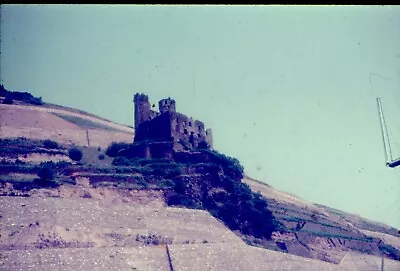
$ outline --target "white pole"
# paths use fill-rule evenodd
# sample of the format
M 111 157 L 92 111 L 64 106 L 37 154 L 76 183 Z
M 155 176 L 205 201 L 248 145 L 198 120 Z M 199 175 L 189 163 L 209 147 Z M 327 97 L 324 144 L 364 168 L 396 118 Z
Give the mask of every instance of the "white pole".
M 386 163 L 388 163 L 393 160 L 392 158 L 392 154 L 390 145 L 388 133 L 384 117 L 380 98 L 378 96 L 377 101 L 380 118 L 381 131 L 383 140 L 385 155 Z M 386 141 L 388 146 L 387 148 L 386 146 Z M 389 157 L 388 154 L 388 149 L 389 151 Z

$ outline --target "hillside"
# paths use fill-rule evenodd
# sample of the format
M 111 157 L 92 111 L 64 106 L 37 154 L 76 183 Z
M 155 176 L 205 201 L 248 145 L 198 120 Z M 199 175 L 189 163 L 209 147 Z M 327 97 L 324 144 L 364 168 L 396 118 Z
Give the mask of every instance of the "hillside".
M 116 158 L 106 155 L 105 149 L 114 141 L 132 143 L 134 130 L 81 111 L 54 105 L 33 105 L 17 102 L 13 104 L 0 104 L 0 136 L 2 143 L 0 150 L 1 170 L 0 202 L 2 210 L 0 220 L 0 266 L 6 270 L 50 270 L 62 265 L 65 270 L 113 269 L 122 270 L 383 270 L 400 270 L 400 231 L 394 228 L 324 206 L 305 201 L 246 176 L 241 180 L 255 192 L 260 192 L 268 204 L 267 208 L 286 230 L 273 232 L 271 239 L 255 238 L 238 230 L 232 231 L 224 221 L 211 215 L 207 210 L 186 209 L 169 206 L 166 196 L 171 190 L 171 183 L 165 173 L 173 167 L 162 169 L 162 177 L 145 183 L 146 175 L 152 164 L 140 165 L 115 165 Z M 171 175 L 171 180 L 179 179 L 186 180 L 192 185 L 207 181 L 205 176 L 211 172 L 190 164 L 180 176 Z M 45 185 L 36 178 L 42 161 L 65 161 L 55 165 L 56 180 Z M 79 163 L 71 160 L 69 152 L 74 145 L 84 153 Z M 197 192 L 195 185 L 190 191 Z
M 11 137 L 19 137 L 23 136 L 35 139 L 51 139 L 61 143 L 70 144 L 74 144 L 82 146 L 99 146 L 106 147 L 112 142 L 116 141 L 131 142 L 133 138 L 134 132 L 132 128 L 122 125 L 113 123 L 106 120 L 72 110 L 60 107 L 50 106 L 12 105 L 0 104 L 0 122 L 1 126 L 0 135 L 2 138 Z

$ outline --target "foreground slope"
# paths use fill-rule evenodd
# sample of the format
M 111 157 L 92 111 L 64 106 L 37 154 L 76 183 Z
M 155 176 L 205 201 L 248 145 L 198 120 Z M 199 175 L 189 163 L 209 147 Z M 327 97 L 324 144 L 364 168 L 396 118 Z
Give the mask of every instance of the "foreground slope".
M 56 269 L 69 270 L 171 270 L 171 265 L 174 270 L 381 270 L 382 258 L 349 251 L 338 265 L 322 261 L 249 246 L 205 211 L 165 207 L 156 192 L 133 191 L 129 194 L 117 196 L 118 192 L 104 196 L 106 189 L 98 192 L 79 183 L 79 187 L 65 186 L 57 190 L 33 191 L 31 197 L 0 197 L 0 203 L 3 209 L 0 228 L 1 236 L 1 265 L 3 270 L 52 270 Z M 400 266 L 398 262 L 384 259 L 384 270 L 396 270 Z M 86 196 L 79 195 L 79 191 L 86 189 Z M 142 204 L 136 199 L 142 196 Z M 90 199 L 88 192 L 93 194 Z

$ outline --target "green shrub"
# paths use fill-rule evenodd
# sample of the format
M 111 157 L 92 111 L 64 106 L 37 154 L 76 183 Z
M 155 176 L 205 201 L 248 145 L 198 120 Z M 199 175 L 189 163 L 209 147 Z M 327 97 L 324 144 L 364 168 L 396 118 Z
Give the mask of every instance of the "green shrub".
M 59 181 L 59 182 L 64 184 L 68 184 L 75 185 L 77 184 L 75 179 L 69 178 L 62 178 L 57 180 Z
M 81 160 L 83 155 L 81 150 L 75 147 L 74 147 L 70 149 L 69 149 L 68 153 L 70 158 L 74 161 L 79 161 Z
M 12 173 L 18 173 L 33 174 L 37 174 L 37 170 L 35 166 L 30 164 L 24 164 L 26 163 L 21 164 L 9 163 L 3 163 L 3 161 L 0 165 L 0 170 L 1 174 Z
M 153 164 L 149 164 L 145 167 L 143 167 L 144 171 L 143 174 L 149 174 L 162 177 L 169 179 L 176 177 L 182 174 L 182 169 L 180 165 L 179 164 L 169 163 L 155 163 Z
M 8 91 L 9 90 L 6 90 L 3 84 L 0 84 L 0 96 L 5 97 L 7 95 Z
M 154 164 L 165 163 L 170 164 L 171 162 L 171 161 L 166 159 L 160 158 L 139 158 L 137 159 L 133 159 L 134 164 L 141 166 L 149 165 L 150 164 Z
M 129 159 L 125 157 L 121 156 L 116 156 L 113 160 L 112 164 L 117 167 L 116 170 L 117 173 L 130 173 L 128 172 L 140 173 L 145 176 L 154 176 L 161 177 L 167 179 L 171 179 L 182 174 L 183 170 L 181 164 L 162 162 L 156 162 L 159 161 L 166 161 L 161 159 L 154 159 L 155 162 L 151 163 L 149 159 Z
M 60 184 L 54 180 L 48 179 L 44 179 L 38 178 L 40 179 L 35 179 L 32 186 L 31 185 L 30 189 L 35 188 L 55 188 L 60 186 Z
M 199 209 L 200 207 L 195 201 L 188 196 L 180 194 L 178 194 L 174 193 L 176 194 L 171 194 L 167 199 L 167 203 L 168 205 L 177 206 L 183 206 L 192 209 Z
M 4 138 L 0 139 L 0 154 L 10 156 L 14 156 L 18 154 L 27 154 L 36 152 L 39 153 L 62 154 L 66 154 L 58 145 L 57 150 L 53 149 L 50 150 L 46 148 L 44 144 L 48 144 L 54 146 L 54 143 L 50 143 L 50 141 L 44 143 L 45 141 L 40 140 L 28 139 L 24 137 L 17 138 Z
M 43 102 L 41 97 L 33 97 L 27 101 L 29 103 L 35 105 L 43 105 Z
M 43 144 L 44 148 L 49 149 L 58 149 L 59 147 L 58 143 L 49 139 L 47 139 L 43 141 Z
M 157 181 L 157 187 L 161 189 L 170 189 L 174 188 L 175 184 L 172 180 L 168 179 L 161 179 Z
M 5 97 L 2 103 L 5 104 L 9 104 L 9 105 L 14 103 L 14 102 L 12 98 L 7 96 L 8 97 Z
M 14 181 L 13 183 L 12 181 L 13 187 L 15 190 L 24 191 L 30 191 L 30 190 L 38 187 L 39 186 L 35 185 L 33 181 L 27 182 L 23 181 L 17 182 L 19 181 Z
M 27 103 L 38 105 L 42 105 L 43 104 L 42 99 L 41 97 L 34 97 L 31 93 L 27 92 L 11 91 L 7 90 L 4 86 L 5 85 L 0 85 L 0 96 L 2 96 L 12 100 L 16 100 L 23 101 Z
M 70 162 L 64 161 L 58 161 L 60 162 L 56 162 L 54 163 L 53 161 L 54 167 L 57 169 L 64 169 L 70 167 L 72 164 Z
M 223 168 L 225 174 L 235 180 L 239 181 L 243 178 L 244 174 L 244 169 L 242 165 L 240 163 L 238 159 L 224 155 L 214 150 L 204 150 L 216 156 L 218 162 L 220 163 Z
M 115 166 L 129 166 L 131 165 L 131 161 L 127 158 L 118 156 L 114 158 L 112 164 Z
M 209 149 L 210 147 L 210 146 L 207 142 L 203 141 L 199 142 L 199 143 L 197 148 L 200 149 Z
M 115 173 L 121 173 L 119 174 L 128 173 L 140 173 L 141 171 L 141 169 L 137 167 L 131 166 L 117 166 L 115 169 Z M 113 172 L 108 172 L 111 173 Z
M 43 180 L 50 180 L 54 179 L 55 175 L 55 173 L 54 166 L 50 163 L 44 163 L 39 166 L 38 173 L 37 173 L 40 179 Z
M 140 188 L 148 188 L 149 183 L 146 180 L 143 176 L 136 176 L 135 179 L 135 185 L 136 183 L 139 187 Z
M 145 176 L 150 176 L 154 175 L 154 171 L 151 167 L 147 166 L 140 166 L 142 167 L 138 167 L 139 171 L 139 173 L 140 173 Z
M 196 172 L 200 173 L 204 172 L 209 173 L 218 173 L 222 170 L 221 166 L 215 163 L 197 163 L 199 164 L 194 164 L 193 166 Z
M 187 190 L 191 187 L 197 184 L 190 181 L 179 178 L 174 180 L 175 184 L 173 193 L 167 196 L 167 204 L 173 205 L 185 206 L 191 208 L 202 206 L 210 212 L 214 216 L 221 220 L 232 230 L 238 230 L 244 234 L 263 239 L 270 239 L 273 231 L 280 229 L 284 229 L 284 226 L 275 219 L 272 213 L 268 208 L 266 199 L 260 194 L 252 192 L 248 185 L 233 179 L 227 176 L 221 176 L 217 174 L 203 180 L 199 187 L 203 196 L 200 202 L 190 194 L 187 194 Z M 211 187 L 219 188 L 213 192 L 208 188 Z
M 174 185 L 175 183 L 174 187 L 174 191 L 178 194 L 184 194 L 187 188 L 187 183 L 185 181 L 181 179 L 177 179 L 176 181 L 175 179 Z
M 244 168 L 240 163 L 238 159 L 231 157 L 225 155 L 215 150 L 207 149 L 198 149 L 196 150 L 206 157 L 200 159 L 205 159 L 209 161 L 199 161 L 198 157 L 194 156 L 191 160 L 189 155 L 186 159 L 185 163 L 190 164 L 200 164 L 204 163 L 211 164 L 222 167 L 225 175 L 237 181 L 241 181 L 244 175 Z M 181 160 L 186 158 L 180 158 Z
M 120 151 L 127 148 L 131 146 L 132 144 L 127 143 L 123 142 L 112 142 L 108 147 L 106 151 L 106 155 L 112 157 L 116 157 Z

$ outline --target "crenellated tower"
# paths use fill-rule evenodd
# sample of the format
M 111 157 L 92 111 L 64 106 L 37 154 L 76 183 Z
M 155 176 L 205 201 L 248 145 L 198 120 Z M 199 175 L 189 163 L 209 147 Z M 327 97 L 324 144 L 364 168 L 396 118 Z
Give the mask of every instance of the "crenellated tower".
M 151 112 L 150 104 L 149 99 L 147 95 L 143 94 L 136 93 L 134 96 L 134 107 L 135 125 L 134 123 L 135 130 L 138 128 L 139 124 L 150 120 Z
M 176 111 L 176 104 L 174 99 L 168 98 L 167 99 L 163 99 L 159 101 L 159 110 L 161 114 L 166 113 L 164 112 L 168 112 L 175 113 Z

